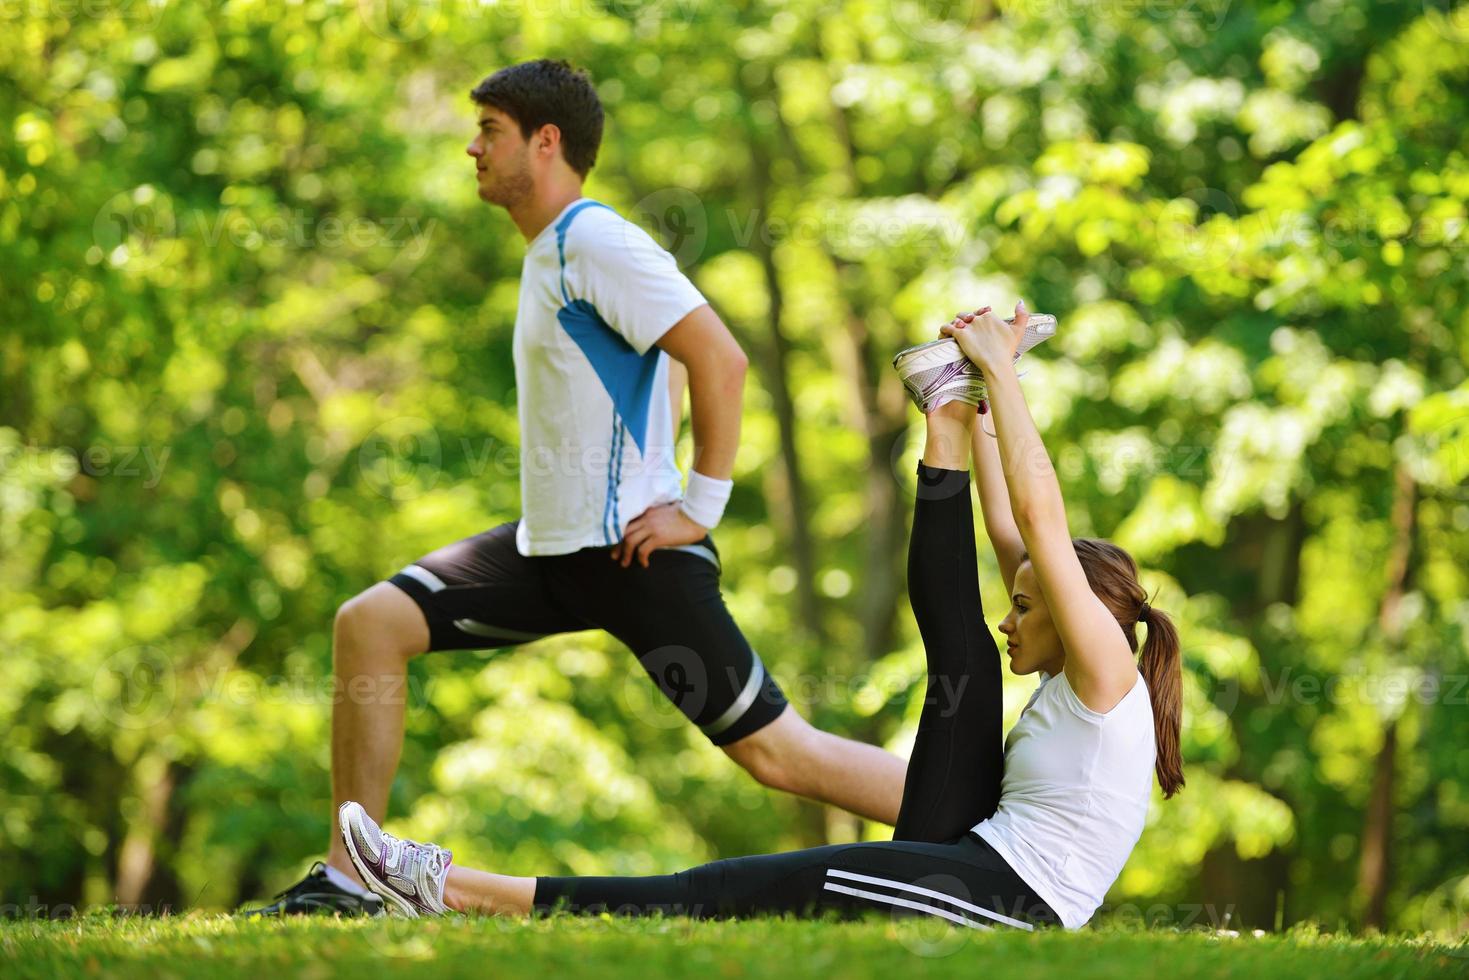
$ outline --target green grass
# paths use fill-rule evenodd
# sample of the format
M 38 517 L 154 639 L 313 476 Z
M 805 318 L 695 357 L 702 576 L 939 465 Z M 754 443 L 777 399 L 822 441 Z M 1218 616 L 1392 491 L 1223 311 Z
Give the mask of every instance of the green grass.
M 0 923 L 0 975 L 7 978 L 140 977 L 156 980 L 245 976 L 257 980 L 336 977 L 531 978 L 589 975 L 604 978 L 702 977 L 898 978 L 970 976 L 990 980 L 1052 976 L 1136 980 L 1140 977 L 1303 978 L 1335 980 L 1469 975 L 1469 948 L 1404 937 L 1348 938 L 1299 930 L 1281 935 L 1229 935 L 1203 931 L 971 932 L 927 922 L 881 920 L 851 923 L 789 921 L 709 922 L 556 918 L 528 923 L 490 919 L 249 921 L 223 916 L 196 914 L 168 919 L 119 919 L 91 916 L 69 921 L 14 921 Z

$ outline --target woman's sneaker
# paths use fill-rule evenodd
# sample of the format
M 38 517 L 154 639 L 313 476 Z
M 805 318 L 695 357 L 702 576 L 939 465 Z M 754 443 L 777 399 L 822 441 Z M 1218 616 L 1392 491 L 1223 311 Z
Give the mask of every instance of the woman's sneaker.
M 986 397 L 986 385 L 980 369 L 966 358 L 953 338 L 944 338 L 901 350 L 892 361 L 913 403 L 926 415 L 948 401 L 957 400 L 976 406 Z M 1047 314 L 1031 314 L 1027 322 L 1026 330 L 1015 354 L 1016 361 L 1028 351 L 1055 334 L 1057 323 L 1055 316 Z
M 447 914 L 449 910 L 443 900 L 444 886 L 452 859 L 451 852 L 434 844 L 401 839 L 382 831 L 359 804 L 348 801 L 339 808 L 339 827 L 352 862 L 370 890 L 382 898 L 390 911 L 409 917 Z

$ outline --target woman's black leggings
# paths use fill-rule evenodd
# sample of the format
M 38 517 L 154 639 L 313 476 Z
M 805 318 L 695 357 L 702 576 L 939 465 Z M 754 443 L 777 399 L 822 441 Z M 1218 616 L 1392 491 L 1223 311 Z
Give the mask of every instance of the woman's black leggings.
M 1029 929 L 1032 922 L 1055 924 L 1059 918 L 971 827 L 996 811 L 1003 769 L 1001 667 L 998 649 L 985 624 L 980 601 L 973 517 L 967 472 L 920 466 L 908 564 L 909 597 L 927 655 L 927 694 L 909 764 L 899 819 L 891 842 L 827 846 L 786 853 L 716 861 L 672 875 L 645 877 L 539 877 L 534 900 L 538 909 L 562 908 L 571 912 L 643 915 L 657 912 L 698 917 L 746 917 L 774 913 L 844 915 L 881 908 L 897 914 L 924 914 L 979 928 L 1000 924 Z

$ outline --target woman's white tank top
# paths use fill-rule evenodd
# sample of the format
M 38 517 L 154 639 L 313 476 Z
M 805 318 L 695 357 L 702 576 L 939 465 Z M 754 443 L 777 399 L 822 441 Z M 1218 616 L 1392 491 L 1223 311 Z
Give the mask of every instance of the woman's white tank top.
M 1153 716 L 1147 687 L 1140 673 L 1133 688 L 1105 715 L 1084 705 L 1063 674 L 1045 677 L 1006 739 L 1001 798 L 996 813 L 973 828 L 1058 915 L 1066 928 L 1080 928 L 1090 919 L 1124 866 L 1143 829 L 1150 799 L 1156 753 Z

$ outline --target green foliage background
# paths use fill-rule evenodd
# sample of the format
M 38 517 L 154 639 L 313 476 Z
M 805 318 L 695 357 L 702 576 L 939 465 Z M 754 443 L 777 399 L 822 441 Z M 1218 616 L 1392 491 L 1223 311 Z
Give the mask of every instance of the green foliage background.
M 1462 932 L 1469 895 L 1468 537 L 1469 10 L 1428 3 L 1004 0 L 717 3 L 713 0 L 145 3 L 0 5 L 0 902 L 231 905 L 288 883 L 326 846 L 332 619 L 338 604 L 420 554 L 518 514 L 517 432 L 510 344 L 522 243 L 504 213 L 478 203 L 464 145 L 473 133 L 467 89 L 497 66 L 537 56 L 562 56 L 591 69 L 610 119 L 588 192 L 648 226 L 672 249 L 753 355 L 735 497 L 719 535 L 730 607 L 802 708 L 824 726 L 907 749 L 922 658 L 899 577 L 914 421 L 885 363 L 957 310 L 1022 297 L 1061 318 L 1061 335 L 1029 359 L 1025 385 L 1064 482 L 1074 533 L 1109 535 L 1133 551 L 1186 640 L 1188 789 L 1154 813 L 1111 901 L 1266 926 L 1303 920 Z M 429 656 L 411 664 L 407 742 L 393 800 L 394 828 L 446 842 L 467 863 L 513 872 L 658 872 L 718 856 L 881 834 L 760 788 L 668 711 L 625 649 L 585 633 L 512 653 Z M 993 619 L 1004 603 L 989 574 L 984 595 Z M 1031 683 L 1006 691 L 1014 712 Z

